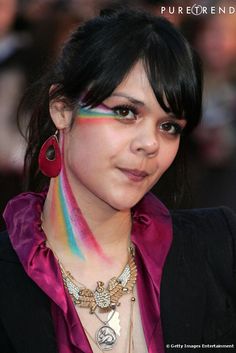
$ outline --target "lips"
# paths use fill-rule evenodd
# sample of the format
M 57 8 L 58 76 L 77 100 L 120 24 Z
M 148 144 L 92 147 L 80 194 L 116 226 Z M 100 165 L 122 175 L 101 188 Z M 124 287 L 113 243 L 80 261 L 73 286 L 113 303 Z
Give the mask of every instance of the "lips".
M 145 171 L 143 171 L 135 169 L 129 169 L 119 168 L 121 172 L 127 176 L 129 180 L 137 182 L 144 180 L 144 178 L 148 176 L 148 173 Z

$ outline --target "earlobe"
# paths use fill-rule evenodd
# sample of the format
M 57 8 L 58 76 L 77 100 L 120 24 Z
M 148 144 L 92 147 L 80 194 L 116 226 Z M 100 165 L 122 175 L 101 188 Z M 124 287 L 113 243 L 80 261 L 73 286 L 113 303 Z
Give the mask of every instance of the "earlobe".
M 55 125 L 58 130 L 64 129 L 70 127 L 72 118 L 72 112 L 64 102 L 60 100 L 55 100 L 50 103 L 49 109 L 51 117 Z

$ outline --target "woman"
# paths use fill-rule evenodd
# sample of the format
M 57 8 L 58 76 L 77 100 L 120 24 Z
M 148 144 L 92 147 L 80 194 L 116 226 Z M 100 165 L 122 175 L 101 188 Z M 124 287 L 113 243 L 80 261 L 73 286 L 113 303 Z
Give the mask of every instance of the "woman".
M 33 108 L 28 137 L 29 145 L 26 155 L 26 168 L 30 192 L 20 195 L 9 203 L 4 214 L 8 231 L 1 238 L 1 298 L 0 311 L 1 325 L 0 336 L 1 352 L 61 352 L 98 352 L 110 350 L 114 352 L 163 352 L 169 348 L 178 349 L 177 344 L 190 344 L 236 343 L 234 260 L 235 218 L 228 210 L 180 211 L 171 215 L 162 203 L 148 192 L 170 166 L 178 154 L 185 135 L 197 125 L 201 110 L 201 72 L 197 58 L 184 38 L 166 20 L 130 10 L 122 10 L 114 13 L 106 13 L 80 27 L 71 37 L 65 46 L 56 66 L 49 75 L 36 86 L 29 102 Z

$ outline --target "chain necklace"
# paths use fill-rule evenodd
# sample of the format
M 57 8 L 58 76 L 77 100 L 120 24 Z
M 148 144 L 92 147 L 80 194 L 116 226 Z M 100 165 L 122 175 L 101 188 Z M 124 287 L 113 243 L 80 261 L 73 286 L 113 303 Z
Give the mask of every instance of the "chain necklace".
M 137 268 L 134 259 L 134 249 L 131 245 L 129 248 L 129 254 L 128 261 L 120 275 L 118 277 L 114 277 L 109 280 L 107 286 L 102 281 L 98 281 L 96 289 L 93 291 L 84 286 L 80 287 L 75 279 L 70 272 L 65 269 L 59 259 L 58 261 L 61 269 L 63 281 L 75 305 L 82 308 L 86 308 L 90 309 L 90 313 L 94 315 L 104 324 L 97 330 L 95 340 L 96 344 L 101 351 L 111 350 L 117 342 L 117 331 L 108 324 L 116 313 L 116 307 L 120 304 L 119 299 L 125 294 L 133 292 L 133 289 L 136 282 L 137 274 Z M 104 321 L 100 318 L 96 310 L 102 313 L 112 312 L 108 315 L 108 320 Z M 119 327 L 119 322 L 116 321 L 116 328 Z M 131 301 L 135 301 L 135 297 L 132 297 Z
M 61 270 L 64 283 L 70 294 L 73 300 L 74 304 L 80 307 L 89 308 L 91 313 L 94 313 L 97 307 L 104 312 L 110 311 L 116 307 L 120 298 L 125 294 L 131 292 L 134 285 L 136 281 L 137 274 L 137 270 L 134 258 L 133 252 L 133 248 L 131 248 L 129 254 L 128 262 L 121 273 L 118 277 L 114 277 L 110 279 L 106 288 L 104 282 L 98 280 L 95 291 L 90 290 L 84 286 L 80 287 L 75 283 L 77 282 L 71 273 L 64 268 L 62 264 L 59 259 L 59 263 Z
M 133 331 L 133 325 L 134 309 L 134 305 L 136 300 L 132 293 L 131 302 L 130 320 L 129 329 L 128 344 L 128 348 L 127 352 L 129 353 L 133 353 L 134 352 Z M 87 335 L 91 340 L 98 348 L 101 352 L 104 352 L 113 348 L 113 345 L 112 347 L 108 349 L 106 344 L 98 344 L 97 342 L 86 328 L 84 328 L 85 331 Z M 113 313 L 112 316 L 108 321 L 104 322 L 99 318 L 100 321 L 107 324 L 111 319 L 113 317 Z M 133 294 L 133 291 L 132 292 Z

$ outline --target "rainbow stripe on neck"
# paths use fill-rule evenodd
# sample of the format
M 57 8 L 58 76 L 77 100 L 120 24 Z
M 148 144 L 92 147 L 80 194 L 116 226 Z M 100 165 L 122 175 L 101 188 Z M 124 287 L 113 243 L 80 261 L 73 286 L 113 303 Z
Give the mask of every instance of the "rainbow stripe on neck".
M 74 255 L 76 255 L 82 260 L 86 260 L 86 250 L 92 251 L 106 261 L 110 261 L 103 251 L 101 247 L 96 240 L 85 219 L 79 207 L 76 199 L 74 195 L 68 179 L 64 162 L 64 138 L 62 133 L 61 139 L 62 163 L 62 169 L 60 174 L 57 178 L 53 179 L 51 214 L 52 219 L 55 226 L 55 233 L 59 235 L 63 239 L 64 245 L 68 247 Z

